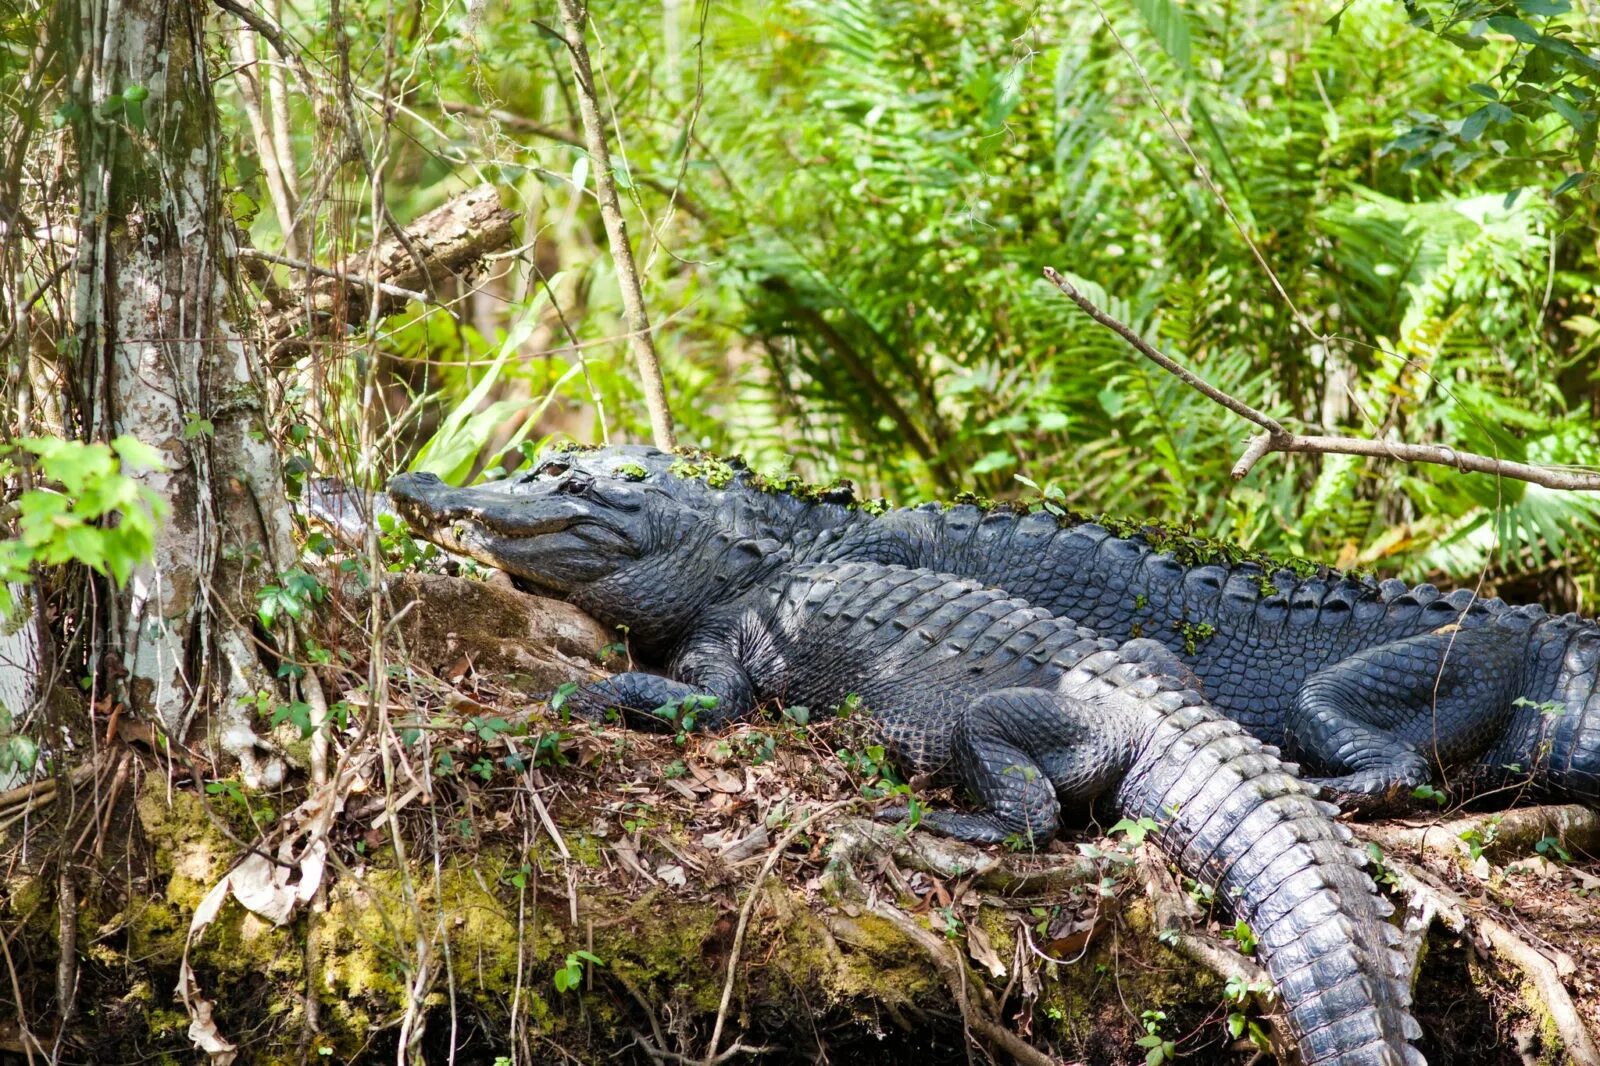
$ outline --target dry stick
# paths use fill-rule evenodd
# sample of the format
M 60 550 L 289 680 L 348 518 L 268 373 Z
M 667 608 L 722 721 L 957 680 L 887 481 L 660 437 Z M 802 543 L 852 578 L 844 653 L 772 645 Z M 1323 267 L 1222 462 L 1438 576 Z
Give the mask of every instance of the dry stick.
M 1272 452 L 1352 455 L 1440 465 L 1463 471 L 1486 473 L 1560 490 L 1600 491 L 1600 472 L 1574 468 L 1545 467 L 1494 458 L 1437 444 L 1416 444 L 1336 436 L 1295 434 L 1265 413 L 1212 386 L 1156 349 L 1129 327 L 1094 305 L 1057 271 L 1047 266 L 1043 275 L 1096 322 L 1116 333 L 1138 352 L 1203 395 L 1267 431 L 1253 437 L 1230 473 L 1235 480 L 1244 478 L 1261 458 Z
M 374 282 L 364 277 L 330 269 L 292 256 L 281 256 L 250 248 L 239 248 L 238 253 L 241 258 L 256 259 L 339 281 L 401 299 L 432 305 L 438 302 L 427 294 L 378 281 Z
M 820 808 L 794 825 L 773 845 L 755 878 L 750 891 L 741 910 L 730 952 L 727 973 L 711 1040 L 703 1064 L 709 1066 L 721 1061 L 733 1052 L 733 1048 L 720 1057 L 717 1052 L 729 1008 L 746 930 L 766 880 L 781 856 L 793 839 L 819 818 L 856 803 L 854 799 L 833 802 Z M 564 11 L 568 0 L 562 0 Z M 742 1047 L 735 1042 L 734 1048 Z
M 558 0 L 578 96 L 578 102 L 594 176 L 597 197 L 619 283 L 631 347 L 640 373 L 656 447 L 669 451 L 676 446 L 676 439 L 641 287 L 618 197 L 603 123 L 598 110 L 590 61 L 585 41 L 587 13 L 580 0 Z

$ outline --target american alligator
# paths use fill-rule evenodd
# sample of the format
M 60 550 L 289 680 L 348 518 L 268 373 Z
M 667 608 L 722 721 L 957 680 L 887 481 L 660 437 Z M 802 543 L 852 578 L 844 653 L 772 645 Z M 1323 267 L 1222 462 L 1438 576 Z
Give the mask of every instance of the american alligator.
M 486 487 L 516 497 L 576 470 L 596 478 L 659 485 L 708 517 L 734 509 L 764 537 L 790 545 L 795 558 L 813 562 L 859 560 L 915 566 L 971 577 L 1114 638 L 1161 642 L 1213 705 L 1264 741 L 1285 748 L 1346 808 L 1373 810 L 1408 804 L 1417 786 L 1443 784 L 1463 794 L 1530 791 L 1555 799 L 1600 803 L 1600 625 L 1575 615 L 1552 617 L 1536 606 L 1514 607 L 1464 589 L 1442 594 L 1432 586 L 1366 579 L 1299 564 L 1292 570 L 1172 529 L 1125 523 L 1118 528 L 1051 510 L 957 504 L 891 509 L 857 502 L 846 485 L 819 489 L 761 478 L 736 460 L 678 455 L 636 445 L 548 452 L 529 472 Z M 1133 644 L 1151 666 L 1163 659 Z
M 430 474 L 403 475 L 390 482 L 390 498 L 414 529 L 442 546 L 504 569 L 536 590 L 566 599 L 609 625 L 626 626 L 636 651 L 669 666 L 669 676 L 624 672 L 577 692 L 567 705 L 590 716 L 614 709 L 633 721 L 669 708 L 698 710 L 700 726 L 715 727 L 773 700 L 824 708 L 857 696 L 902 769 L 963 785 L 984 805 L 979 811 L 929 811 L 921 825 L 970 841 L 1039 843 L 1056 833 L 1064 806 L 1080 809 L 1101 798 L 1128 819 L 1154 819 L 1159 846 L 1252 927 L 1307 1064 L 1417 1066 L 1422 1056 L 1406 1042 L 1418 1034 L 1386 912 L 1344 825 L 1270 749 L 1209 708 L 1201 695 L 1120 656 L 1113 641 L 969 579 L 879 563 L 796 562 L 785 545 L 765 537 L 735 499 L 712 520 L 677 497 L 670 482 L 642 483 L 570 470 L 532 482 L 516 497 L 491 489 L 452 489 Z

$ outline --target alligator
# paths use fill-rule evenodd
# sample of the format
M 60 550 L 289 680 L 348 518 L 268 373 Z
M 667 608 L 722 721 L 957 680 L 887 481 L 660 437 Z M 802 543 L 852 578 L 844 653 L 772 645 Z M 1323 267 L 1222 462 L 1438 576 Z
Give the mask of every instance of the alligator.
M 963 787 L 982 804 L 978 811 L 929 810 L 919 825 L 967 841 L 1040 845 L 1057 832 L 1065 810 L 1080 812 L 1098 800 L 1130 820 L 1152 819 L 1157 846 L 1251 927 L 1306 1064 L 1417 1066 L 1423 1058 L 1407 1041 L 1417 1036 L 1394 927 L 1381 919 L 1392 910 L 1362 868 L 1365 858 L 1335 815 L 1274 751 L 1210 708 L 1201 694 L 1120 655 L 1114 642 L 972 579 L 876 562 L 806 562 L 765 532 L 735 497 L 712 518 L 680 499 L 672 484 L 546 469 L 515 496 L 490 488 L 451 489 L 431 474 L 405 474 L 389 482 L 390 500 L 420 536 L 504 570 L 533 590 L 567 600 L 608 625 L 626 627 L 637 655 L 667 665 L 667 673 L 622 672 L 578 690 L 565 705 L 590 718 L 615 711 L 631 724 L 695 714 L 694 728 L 716 728 L 772 703 L 828 708 L 856 698 L 893 759 L 908 773 Z
M 895 509 L 857 498 L 848 483 L 822 488 L 763 478 L 738 460 L 628 446 L 587 449 L 567 445 L 548 452 L 526 473 L 483 487 L 516 498 L 576 470 L 598 479 L 658 485 L 709 517 L 734 508 L 767 539 L 789 545 L 795 559 L 816 562 L 869 561 L 927 568 L 973 578 L 1128 644 L 1128 653 L 1200 687 L 1210 703 L 1260 739 L 1288 751 L 1347 810 L 1369 813 L 1400 809 L 1445 792 L 1510 799 L 1526 794 L 1596 805 L 1600 795 L 1600 625 L 1576 615 L 1551 616 L 1538 606 L 1512 606 L 1474 593 L 1345 574 L 1297 561 L 1283 564 L 1167 526 L 1091 519 L 1050 506 L 925 505 Z

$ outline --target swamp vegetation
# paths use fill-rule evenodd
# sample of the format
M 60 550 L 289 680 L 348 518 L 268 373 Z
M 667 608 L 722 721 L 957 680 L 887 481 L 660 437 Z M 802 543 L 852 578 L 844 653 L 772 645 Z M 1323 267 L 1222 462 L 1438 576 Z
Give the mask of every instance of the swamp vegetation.
M 851 708 L 782 708 L 724 734 L 632 732 L 563 715 L 570 686 L 633 662 L 627 636 L 444 556 L 371 507 L 388 474 L 421 469 L 459 484 L 514 473 L 552 441 L 674 440 L 706 475 L 737 452 L 781 488 L 852 481 L 862 499 L 1025 499 L 1147 527 L 1172 550 L 1355 568 L 1593 614 L 1600 584 L 1600 495 L 1455 469 L 1464 453 L 1584 480 L 1600 460 L 1599 8 L 1588 0 L 1094 0 L 1035 5 L 996 0 L 663 0 L 645 4 L 486 0 L 0 0 L 0 844 L 0 1060 L 33 1063 L 542 1062 L 1239 1063 L 1291 1058 L 1245 927 L 1159 861 L 1137 823 L 1092 826 L 1040 853 L 966 847 L 870 819 L 875 803 L 906 788 Z M 1433 1064 L 1600 1062 L 1600 822 L 1582 808 L 1467 811 L 1438 791 L 1428 816 L 1358 828 L 1410 934 L 1422 1050 Z M 1267 424 L 1215 401 L 1140 353 L 1141 342 L 1286 432 L 1454 450 L 1444 464 L 1275 447 L 1232 474 Z M 328 476 L 363 501 L 343 528 L 308 505 Z

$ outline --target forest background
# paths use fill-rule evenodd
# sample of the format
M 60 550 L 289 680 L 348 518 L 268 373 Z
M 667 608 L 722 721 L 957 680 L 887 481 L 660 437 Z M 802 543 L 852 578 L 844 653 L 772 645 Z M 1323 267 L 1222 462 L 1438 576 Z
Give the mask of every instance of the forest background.
M 1184 520 L 1253 548 L 1420 578 L 1522 574 L 1524 595 L 1578 608 L 1594 597 L 1600 498 L 1352 457 L 1272 457 L 1236 486 L 1227 476 L 1248 428 L 1093 325 L 1040 275 L 1049 264 L 1083 280 L 1091 298 L 1221 388 L 1290 423 L 1363 437 L 1429 441 L 1537 463 L 1593 463 L 1600 406 L 1597 203 L 1587 171 L 1595 143 L 1597 64 L 1580 47 L 1600 13 L 1562 0 L 1434 5 L 1117 0 L 1096 4 L 665 3 L 593 6 L 591 54 L 621 194 L 680 440 L 903 500 L 1054 486 L 1078 509 Z M 322 85 L 347 79 L 353 119 L 380 159 L 381 199 L 372 198 L 269 41 L 231 16 L 212 19 L 228 201 L 248 246 L 297 261 L 331 262 L 371 241 L 373 205 L 410 220 L 482 181 L 495 185 L 520 217 L 522 245 L 455 290 L 386 322 L 373 340 L 387 399 L 376 470 L 352 471 L 363 367 L 335 345 L 318 348 L 282 378 L 272 429 L 289 457 L 292 495 L 307 470 L 377 479 L 412 464 L 461 480 L 517 464 L 517 444 L 560 433 L 588 442 L 649 437 L 557 15 L 494 3 L 340 6 L 273 2 L 269 14 Z M 1 77 L 21 106 L 24 60 L 38 24 L 14 7 Z M 36 172 L 18 190 L 37 215 L 66 192 L 60 175 Z M 60 109 L 41 116 L 32 158 L 72 124 Z M 294 270 L 255 259 L 256 282 L 295 284 Z

